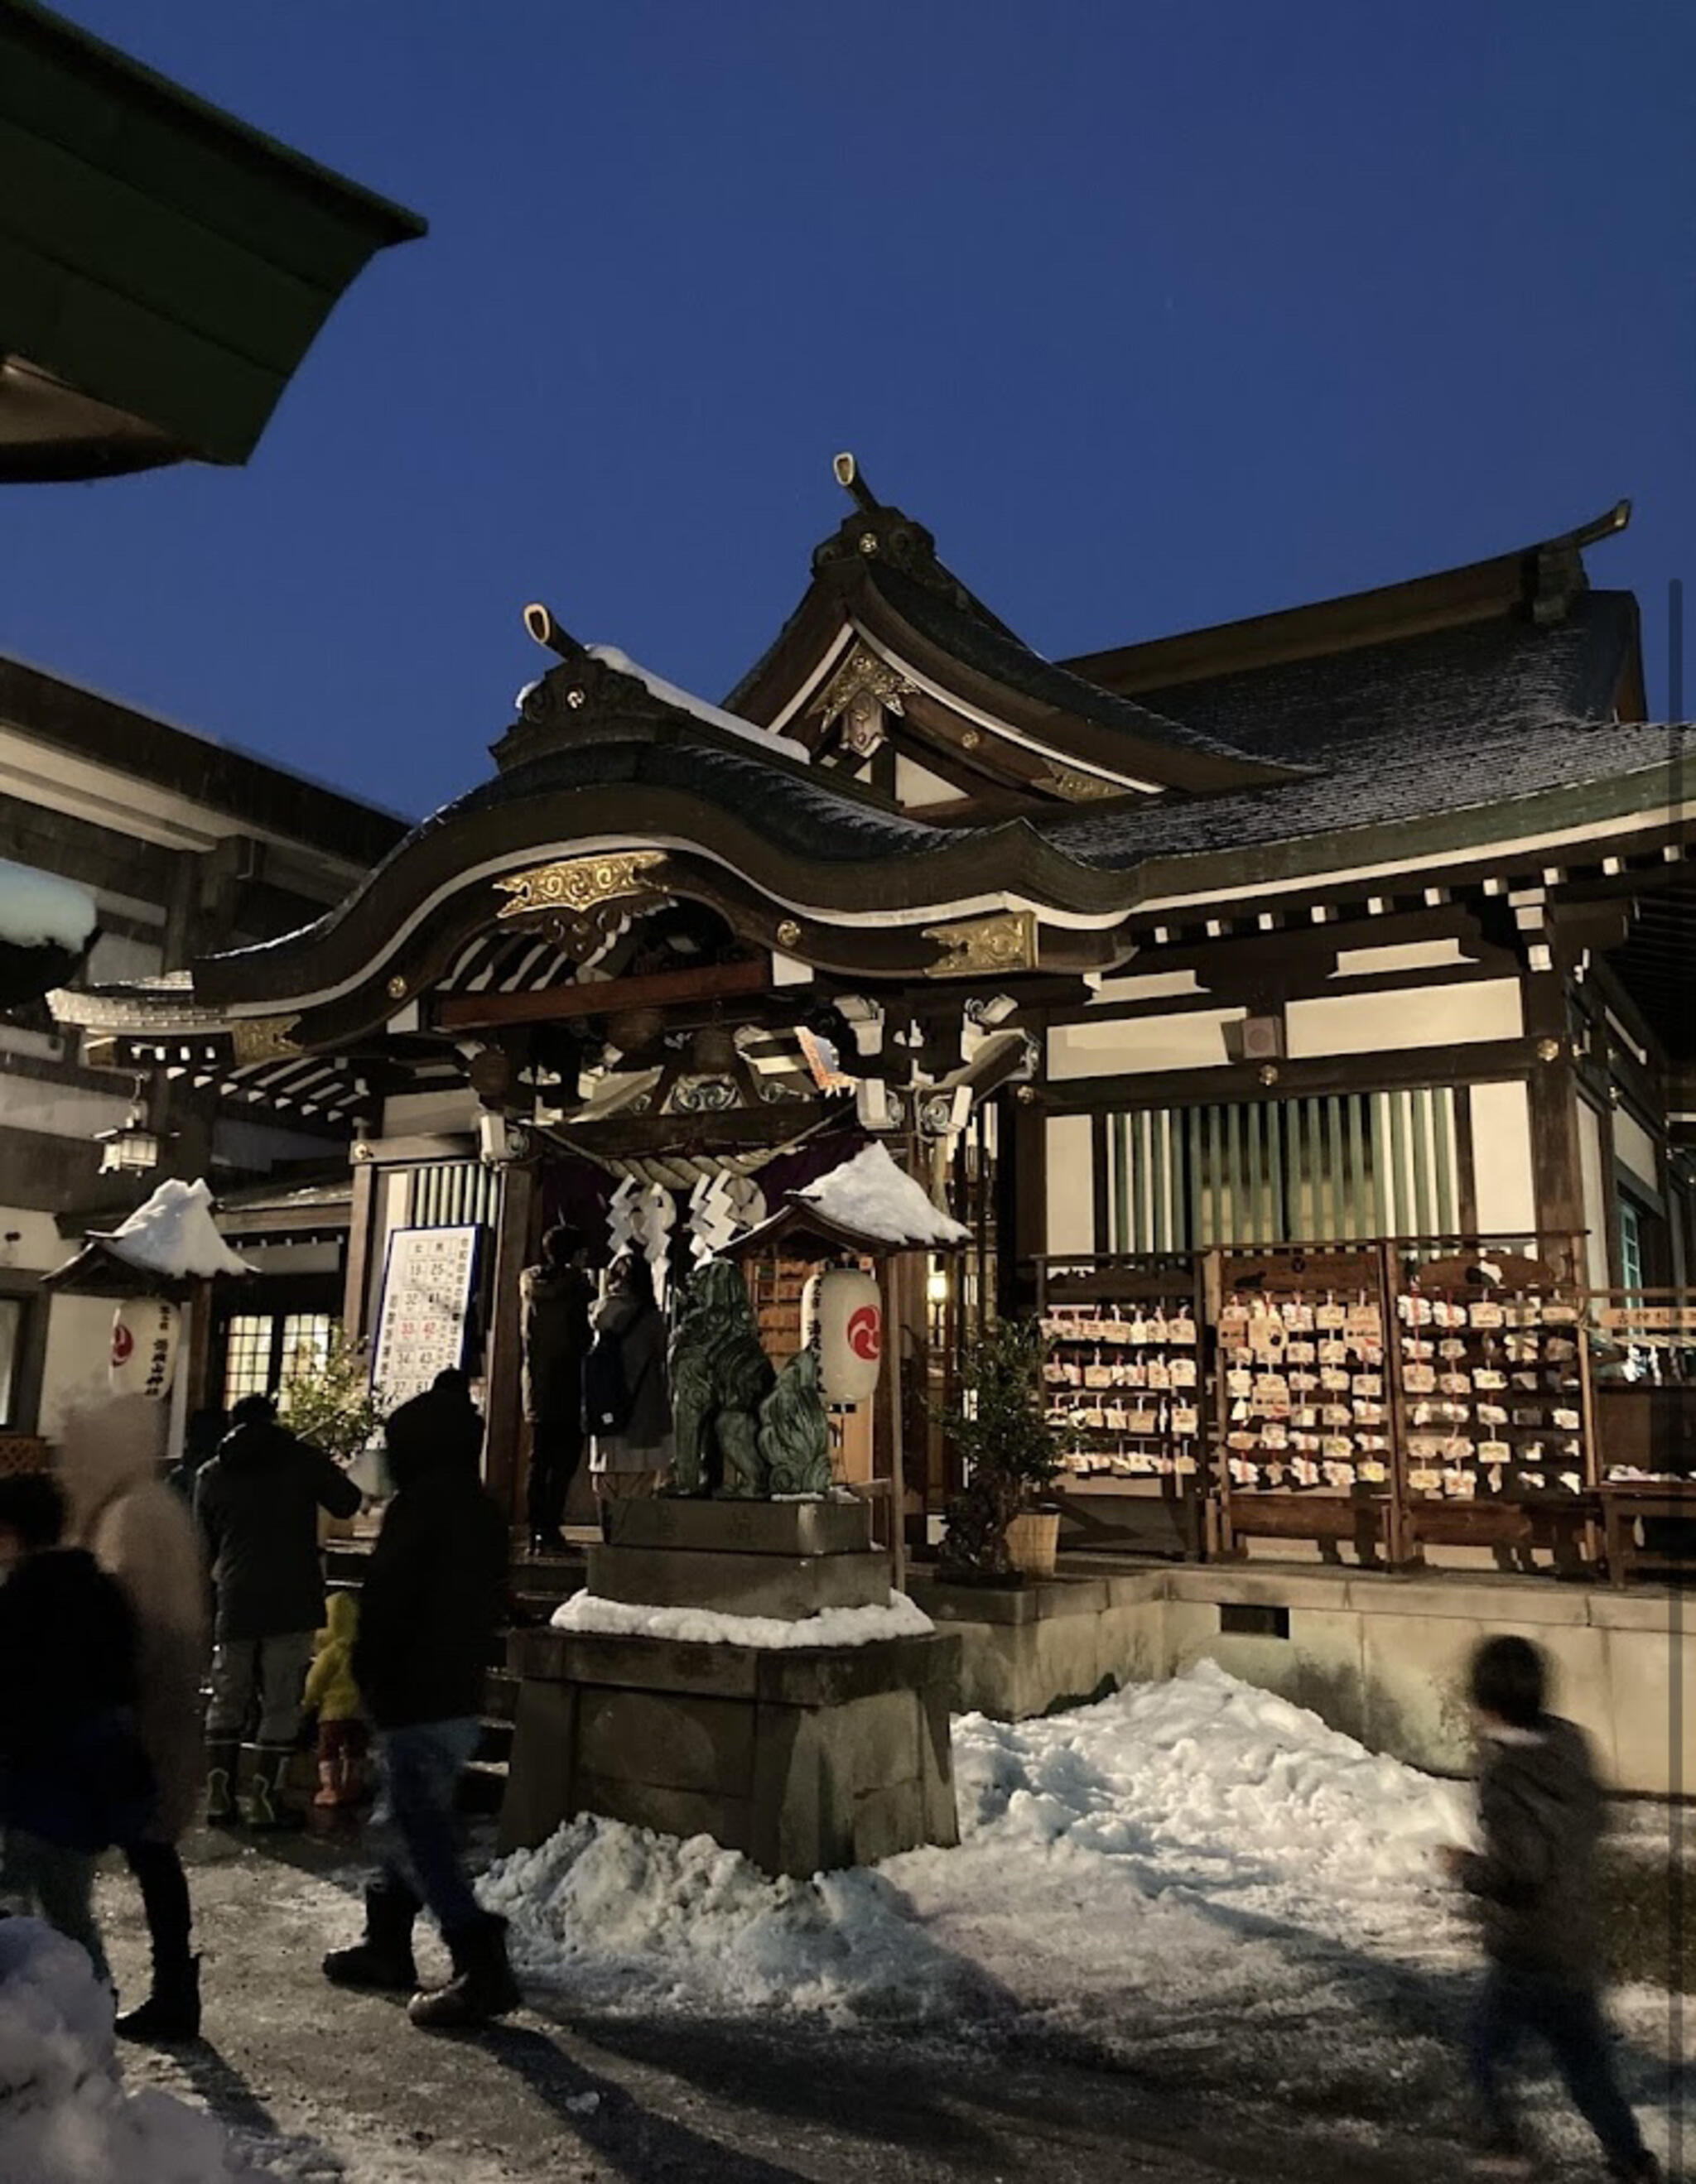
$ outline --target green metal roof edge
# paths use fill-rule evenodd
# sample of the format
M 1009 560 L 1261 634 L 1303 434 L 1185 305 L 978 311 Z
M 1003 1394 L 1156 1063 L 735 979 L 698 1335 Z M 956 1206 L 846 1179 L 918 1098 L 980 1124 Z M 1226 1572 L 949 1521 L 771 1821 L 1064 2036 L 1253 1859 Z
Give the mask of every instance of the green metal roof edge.
M 8 14 L 46 37 L 163 103 L 184 119 L 281 164 L 309 187 L 368 214 L 376 226 L 392 231 L 387 238 L 391 243 L 420 238 L 428 231 L 426 220 L 399 203 L 338 173 L 189 90 L 35 0 L 0 0 L 0 14 Z

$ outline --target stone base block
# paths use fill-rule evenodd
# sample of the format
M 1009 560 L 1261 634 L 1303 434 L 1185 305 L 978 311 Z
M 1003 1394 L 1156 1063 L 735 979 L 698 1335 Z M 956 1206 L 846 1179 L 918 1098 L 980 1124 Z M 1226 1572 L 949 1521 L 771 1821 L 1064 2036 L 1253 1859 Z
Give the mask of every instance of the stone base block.
M 885 1605 L 890 1591 L 888 1556 L 874 1552 L 801 1555 L 614 1545 L 590 1546 L 588 1557 L 588 1590 L 603 1598 L 650 1607 L 704 1609 L 734 1614 L 798 1620 L 828 1609 Z
M 773 1873 L 797 1876 L 871 1863 L 928 1842 L 950 1846 L 958 1840 L 949 1739 L 950 1699 L 957 1675 L 957 1640 L 940 1634 L 851 1647 L 784 1652 L 538 1630 L 515 1634 L 509 1650 L 521 1682 L 501 1836 L 503 1849 L 537 1844 L 573 1814 L 587 1811 L 672 1834 L 706 1833 Z
M 780 1502 L 729 1500 L 699 1500 L 664 1497 L 612 1502 L 605 1509 L 608 1542 L 615 1546 L 806 1557 L 869 1552 L 872 1546 L 870 1506 L 860 1501 Z

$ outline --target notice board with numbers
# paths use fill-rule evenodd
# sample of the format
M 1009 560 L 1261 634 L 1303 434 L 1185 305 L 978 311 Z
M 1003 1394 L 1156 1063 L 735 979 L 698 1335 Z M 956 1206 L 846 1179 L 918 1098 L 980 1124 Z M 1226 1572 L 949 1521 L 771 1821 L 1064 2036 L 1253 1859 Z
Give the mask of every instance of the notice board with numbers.
M 428 1389 L 438 1372 L 463 1363 L 467 1323 L 474 1288 L 480 1228 L 473 1225 L 398 1228 L 388 1237 L 371 1379 L 388 1409 Z

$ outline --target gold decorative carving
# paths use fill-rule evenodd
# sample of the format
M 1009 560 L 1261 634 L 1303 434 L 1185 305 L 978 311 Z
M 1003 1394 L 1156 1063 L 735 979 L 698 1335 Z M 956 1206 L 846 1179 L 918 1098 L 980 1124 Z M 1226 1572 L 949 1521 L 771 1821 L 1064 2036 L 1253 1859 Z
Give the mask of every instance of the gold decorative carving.
M 802 937 L 802 928 L 795 920 L 785 918 L 777 925 L 775 936 L 780 946 L 787 950 L 792 949 L 799 944 Z
M 552 863 L 496 880 L 495 886 L 511 898 L 501 905 L 497 916 L 503 920 L 546 910 L 561 909 L 580 915 L 605 902 L 657 892 L 648 876 L 665 863 L 665 851 L 642 850 Z
M 386 990 L 389 998 L 399 1000 L 405 998 L 408 989 L 406 978 L 402 974 L 395 974 L 388 980 Z
M 1057 765 L 1051 765 L 1048 772 L 1033 781 L 1034 788 L 1070 801 L 1085 802 L 1115 797 L 1126 793 L 1119 784 Z
M 863 645 L 855 645 L 828 681 L 815 705 L 822 727 L 827 727 L 862 699 L 868 699 L 897 716 L 902 714 L 904 699 L 918 686 Z
M 926 975 L 933 978 L 967 976 L 985 973 L 1036 969 L 1039 955 L 1038 919 L 1034 911 L 1023 910 L 924 928 L 925 937 L 935 940 L 945 952 L 927 968 Z
M 292 1035 L 298 1022 L 298 1015 L 277 1017 L 238 1018 L 232 1020 L 230 1029 L 233 1062 L 237 1066 L 247 1066 L 271 1060 L 291 1058 L 304 1051 Z
M 968 727 L 961 736 L 962 747 L 968 750 L 976 749 L 981 742 L 980 732 L 974 727 Z

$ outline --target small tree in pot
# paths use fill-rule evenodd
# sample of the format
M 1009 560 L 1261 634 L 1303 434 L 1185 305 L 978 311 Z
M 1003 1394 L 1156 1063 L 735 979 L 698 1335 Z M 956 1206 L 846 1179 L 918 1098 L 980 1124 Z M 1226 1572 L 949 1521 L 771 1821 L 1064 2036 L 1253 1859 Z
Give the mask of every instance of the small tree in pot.
M 944 1578 L 962 1582 L 1010 1581 L 1016 1574 L 1007 1544 L 1008 1529 L 1017 1517 L 1030 1509 L 1061 1468 L 1062 1440 L 1046 1418 L 1043 1364 L 1046 1344 L 1035 1320 L 1003 1320 L 989 1328 L 968 1350 L 962 1403 L 942 1412 L 944 1436 L 964 1462 L 968 1485 L 946 1507 L 947 1529 L 938 1558 Z

